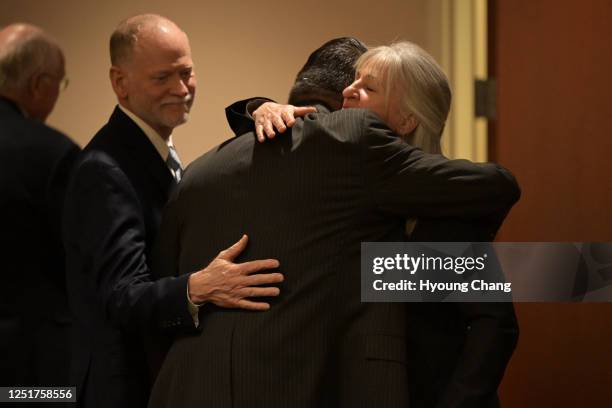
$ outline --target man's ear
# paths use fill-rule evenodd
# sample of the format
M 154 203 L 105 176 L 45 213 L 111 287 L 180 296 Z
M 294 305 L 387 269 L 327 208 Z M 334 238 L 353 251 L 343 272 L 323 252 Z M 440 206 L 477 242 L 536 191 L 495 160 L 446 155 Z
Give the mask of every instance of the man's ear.
M 111 66 L 109 73 L 109 75 L 113 89 L 119 99 L 127 99 L 128 95 L 127 88 L 127 83 L 128 79 L 124 71 L 120 68 L 116 66 Z
M 418 125 L 419 125 L 419 121 L 417 119 L 414 114 L 410 114 L 407 116 L 403 116 L 402 121 L 400 124 L 399 129 L 399 134 L 402 135 L 407 135 L 413 132 Z
M 41 96 L 44 91 L 43 89 L 45 85 L 44 81 L 45 79 L 45 74 L 41 73 L 36 73 L 28 80 L 27 89 L 28 95 L 30 99 L 34 101 L 38 101 L 41 97 Z

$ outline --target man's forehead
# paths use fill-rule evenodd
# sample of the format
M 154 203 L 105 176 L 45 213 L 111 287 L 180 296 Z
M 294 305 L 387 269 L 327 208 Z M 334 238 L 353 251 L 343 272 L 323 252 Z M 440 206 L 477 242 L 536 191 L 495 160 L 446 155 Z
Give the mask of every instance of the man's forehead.
M 190 46 L 187 36 L 181 32 L 165 32 L 157 30 L 149 33 L 143 33 L 136 38 L 133 50 L 143 52 L 154 52 L 158 51 L 162 52 L 178 50 L 185 52 L 190 53 Z
M 184 41 L 165 41 L 145 41 L 137 42 L 132 51 L 130 60 L 137 65 L 191 65 L 191 51 L 188 42 Z
M 136 33 L 136 43 L 161 43 L 181 41 L 188 44 L 188 39 L 186 33 L 173 23 L 164 21 L 161 21 L 156 23 L 144 26 Z
M 193 67 L 193 62 L 190 55 L 176 55 L 170 54 L 165 56 L 157 54 L 159 55 L 139 55 L 141 56 L 134 55 L 128 66 L 128 69 L 149 74 L 180 70 Z

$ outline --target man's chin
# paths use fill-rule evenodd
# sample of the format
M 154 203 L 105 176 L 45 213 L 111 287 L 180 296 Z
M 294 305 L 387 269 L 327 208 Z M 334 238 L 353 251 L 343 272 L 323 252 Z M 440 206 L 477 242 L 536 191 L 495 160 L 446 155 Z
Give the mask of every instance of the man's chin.
M 184 112 L 183 114 L 177 117 L 172 118 L 168 118 L 168 120 L 166 120 L 164 124 L 165 126 L 170 128 L 174 128 L 183 124 L 187 122 L 189 118 L 189 114 L 188 112 Z

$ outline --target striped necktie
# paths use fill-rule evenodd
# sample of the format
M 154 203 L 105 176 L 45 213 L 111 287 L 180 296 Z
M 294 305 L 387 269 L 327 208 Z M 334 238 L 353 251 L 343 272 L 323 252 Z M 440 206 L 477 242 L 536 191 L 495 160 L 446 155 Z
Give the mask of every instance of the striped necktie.
M 166 163 L 173 175 L 177 183 L 180 182 L 182 175 L 182 168 L 180 160 L 174 146 L 169 146 L 169 154 L 167 158 Z

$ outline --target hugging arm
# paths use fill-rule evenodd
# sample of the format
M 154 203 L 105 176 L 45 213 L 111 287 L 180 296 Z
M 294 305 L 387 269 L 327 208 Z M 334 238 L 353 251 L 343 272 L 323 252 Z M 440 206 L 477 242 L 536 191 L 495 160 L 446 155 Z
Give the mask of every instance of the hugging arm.
M 229 308 L 238 308 L 259 311 L 268 310 L 271 306 L 266 302 L 256 301 L 250 298 L 275 296 L 279 296 L 279 289 L 275 287 L 259 287 L 263 285 L 279 283 L 283 281 L 283 275 L 277 272 L 265 273 L 259 272 L 280 267 L 278 261 L 273 259 L 256 260 L 242 263 L 234 263 L 234 259 L 243 251 L 248 242 L 248 236 L 243 236 L 240 240 L 230 247 L 221 251 L 207 266 L 197 271 L 189 271 L 188 276 L 188 297 L 193 304 L 212 303 L 220 307 Z M 154 269 L 156 278 L 163 279 L 170 277 L 186 276 L 180 269 L 180 250 L 181 246 L 180 225 L 180 188 L 172 195 L 165 210 L 160 229 L 160 237 L 156 246 L 154 257 Z
M 74 258 L 79 260 L 81 267 L 79 273 L 86 277 L 86 285 L 78 290 L 94 290 L 89 296 L 95 295 L 102 304 L 110 319 L 121 325 L 125 330 L 139 332 L 148 331 L 152 327 L 167 327 L 166 321 L 182 321 L 180 328 L 193 329 L 194 325 L 187 310 L 185 295 L 187 284 L 186 277 L 164 279 L 153 283 L 146 255 L 145 228 L 140 200 L 122 170 L 103 157 L 95 156 L 82 161 L 75 170 L 66 204 L 65 236 Z
M 73 308 L 83 309 L 86 317 L 94 320 L 84 322 L 90 324 L 119 327 L 135 339 L 147 338 L 147 344 L 142 346 L 149 350 L 159 340 L 147 335 L 152 332 L 159 333 L 180 330 L 190 331 L 196 329 L 186 306 L 187 277 L 164 279 L 153 283 L 147 257 L 145 224 L 139 198 L 126 176 L 111 158 L 104 154 L 94 153 L 85 157 L 75 168 L 65 201 L 64 238 L 68 256 L 68 290 Z M 181 321 L 180 325 L 167 326 L 166 321 Z
M 519 198 L 520 190 L 515 179 L 509 171 L 500 166 L 490 163 L 477 164 L 466 160 L 450 160 L 440 155 L 428 154 L 400 140 L 375 114 L 366 111 L 364 117 L 362 139 L 368 197 L 377 208 L 384 212 L 411 217 L 442 217 L 455 216 L 472 219 L 507 211 Z
M 225 108 L 226 117 L 227 121 L 236 137 L 254 130 L 254 119 L 250 114 L 262 104 L 268 101 L 273 101 L 264 97 L 255 97 L 237 101 Z
M 296 117 L 301 117 L 309 113 L 313 113 L 317 111 L 315 107 L 298 107 L 291 105 L 283 105 L 266 98 L 256 97 L 236 102 L 226 108 L 226 117 L 235 135 L 237 136 L 254 130 L 257 136 L 259 142 L 264 142 L 266 137 L 271 139 L 276 136 L 274 129 L 283 134 L 286 130 L 294 125 Z

